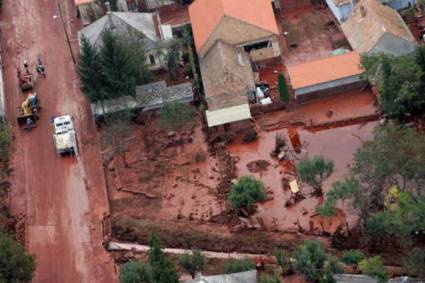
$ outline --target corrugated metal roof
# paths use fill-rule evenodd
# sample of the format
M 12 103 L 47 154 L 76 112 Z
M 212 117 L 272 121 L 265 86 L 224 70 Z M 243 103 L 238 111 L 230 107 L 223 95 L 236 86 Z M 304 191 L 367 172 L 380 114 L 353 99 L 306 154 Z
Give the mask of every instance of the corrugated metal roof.
M 187 281 L 186 283 L 256 283 L 257 281 L 257 271 L 255 270 L 249 270 L 249 271 L 227 274 L 211 276 L 201 276 L 201 278 L 199 278 L 192 280 Z
M 207 122 L 209 127 L 217 126 L 225 124 L 239 121 L 244 120 L 252 118 L 251 117 L 250 109 L 248 103 L 240 105 L 221 109 L 213 111 L 206 110 L 206 114 Z

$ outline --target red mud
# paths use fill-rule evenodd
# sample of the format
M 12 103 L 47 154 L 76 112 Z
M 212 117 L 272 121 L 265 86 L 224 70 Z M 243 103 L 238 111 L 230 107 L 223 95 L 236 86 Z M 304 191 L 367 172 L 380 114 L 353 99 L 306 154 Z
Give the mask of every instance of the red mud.
M 307 186 L 301 186 L 301 192 L 307 197 L 290 208 L 285 208 L 285 203 L 290 197 L 290 191 L 285 190 L 281 181 L 284 175 L 295 180 L 295 176 L 291 177 L 291 173 L 284 162 L 279 162 L 270 155 L 275 146 L 275 135 L 280 133 L 289 140 L 286 129 L 277 132 L 261 132 L 258 140 L 250 144 L 244 144 L 236 142 L 229 147 L 230 152 L 239 160 L 237 164 L 238 176 L 252 175 L 262 180 L 273 200 L 267 201 L 260 205 L 256 214 L 251 217 L 253 221 L 262 221 L 268 228 L 282 231 L 289 230 L 302 230 L 316 234 L 323 232 L 334 232 L 338 226 L 344 222 L 344 214 L 348 214 L 347 218 L 352 225 L 356 220 L 356 216 L 347 209 L 343 214 L 339 213 L 335 218 L 322 218 L 314 215 L 315 209 L 319 203 L 319 199 L 310 197 L 311 189 Z M 324 184 L 325 193 L 332 183 L 342 178 L 347 172 L 347 165 L 351 162 L 353 153 L 361 144 L 361 140 L 367 140 L 371 138 L 373 129 L 376 123 L 369 123 L 364 125 L 357 125 L 320 131 L 313 133 L 307 131 L 299 130 L 300 143 L 302 144 L 302 154 L 292 154 L 294 160 L 307 156 L 321 155 L 326 158 L 334 160 L 336 170 Z M 266 160 L 270 163 L 269 170 L 257 173 L 248 172 L 247 164 L 258 159 Z
M 102 220 L 109 212 L 103 175 L 100 164 L 98 136 L 90 114 L 89 105 L 80 92 L 74 66 L 71 60 L 60 19 L 53 16 L 57 14 L 55 1 L 43 0 L 31 1 L 27 0 L 5 1 L 2 10 L 2 40 L 7 118 L 14 128 L 14 140 L 11 159 L 12 174 L 11 205 L 12 213 L 17 216 L 26 216 L 25 244 L 28 251 L 36 256 L 36 271 L 32 282 L 117 282 L 112 259 L 102 246 L 104 238 Z M 16 129 L 16 110 L 24 98 L 19 91 L 16 76 L 16 67 L 26 59 L 30 64 L 30 69 L 35 70 L 34 61 L 39 52 L 47 69 L 47 78 L 37 80 L 35 89 L 40 97 L 43 108 L 36 128 L 29 132 L 23 132 Z M 51 116 L 71 114 L 76 125 L 80 152 L 79 158 L 66 157 L 60 158 L 55 151 L 52 136 Z M 71 40 L 76 38 L 75 26 L 68 21 L 75 22 L 73 1 L 60 1 L 67 28 L 71 30 Z M 77 51 L 77 43 L 74 39 L 73 46 Z

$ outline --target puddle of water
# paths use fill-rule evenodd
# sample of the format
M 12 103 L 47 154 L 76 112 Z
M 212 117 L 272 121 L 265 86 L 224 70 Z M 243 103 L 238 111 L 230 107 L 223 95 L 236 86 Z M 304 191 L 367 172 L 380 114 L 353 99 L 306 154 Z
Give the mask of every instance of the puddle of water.
M 260 217 L 267 227 L 282 230 L 296 230 L 300 227 L 307 231 L 326 231 L 333 232 L 339 225 L 347 220 L 351 226 L 357 221 L 357 217 L 353 212 L 345 209 L 332 218 L 313 217 L 315 209 L 319 203 L 319 199 L 310 197 L 311 188 L 301 185 L 301 191 L 307 198 L 288 208 L 284 205 L 290 197 L 291 193 L 283 188 L 282 178 L 288 170 L 288 162 L 279 162 L 270 156 L 275 147 L 275 136 L 280 133 L 288 142 L 294 150 L 302 148 L 301 154 L 293 154 L 297 158 L 308 156 L 320 155 L 327 159 L 333 160 L 335 166 L 333 173 L 323 186 L 325 194 L 330 187 L 332 183 L 343 178 L 347 171 L 353 155 L 360 146 L 362 142 L 371 139 L 376 122 L 369 123 L 325 130 L 312 133 L 302 129 L 285 129 L 274 132 L 261 132 L 259 138 L 251 144 L 244 144 L 236 142 L 229 146 L 230 153 L 238 157 L 237 167 L 238 176 L 251 175 L 261 180 L 273 199 L 260 205 L 256 214 L 252 216 L 254 221 Z M 267 171 L 256 173 L 249 172 L 246 164 L 259 159 L 268 161 L 271 165 Z

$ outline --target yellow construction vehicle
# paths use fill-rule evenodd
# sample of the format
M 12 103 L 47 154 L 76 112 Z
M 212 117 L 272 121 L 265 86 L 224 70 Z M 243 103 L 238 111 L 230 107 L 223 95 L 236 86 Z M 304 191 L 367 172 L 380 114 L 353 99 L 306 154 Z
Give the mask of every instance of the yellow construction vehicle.
M 17 119 L 18 123 L 20 129 L 30 129 L 34 127 L 38 118 L 38 113 L 41 108 L 40 103 L 40 101 L 36 93 L 30 93 L 22 103 L 20 107 L 19 106 L 19 111 L 20 113 Z

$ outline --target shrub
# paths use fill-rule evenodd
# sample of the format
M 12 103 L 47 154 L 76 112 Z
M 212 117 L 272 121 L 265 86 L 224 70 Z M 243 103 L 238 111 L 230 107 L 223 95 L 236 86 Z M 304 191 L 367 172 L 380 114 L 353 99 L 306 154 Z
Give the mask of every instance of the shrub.
M 17 243 L 8 235 L 0 232 L 0 282 L 28 282 L 31 280 L 33 273 L 35 269 L 35 260 L 34 256 L 25 254 L 25 251 L 23 246 Z
M 185 269 L 192 277 L 193 278 L 195 278 L 195 273 L 200 272 L 204 269 L 206 264 L 206 260 L 204 256 L 200 250 L 193 250 L 192 253 L 186 253 L 183 255 L 179 257 L 179 265 Z
M 282 270 L 283 274 L 287 274 L 292 272 L 292 264 L 287 254 L 283 251 L 280 251 L 276 253 L 276 259 L 278 263 Z
M 362 252 L 358 250 L 353 249 L 351 250 L 345 251 L 343 255 L 342 260 L 345 264 L 353 266 L 355 268 L 357 267 L 358 263 L 364 259 L 364 256 Z
M 408 275 L 409 276 L 421 278 L 425 278 L 425 249 L 416 248 L 409 252 L 409 253 L 406 257 L 402 259 L 401 263 L 402 267 L 402 271 Z
M 281 282 L 280 277 L 278 274 L 271 275 L 263 274 L 260 278 L 259 283 L 279 283 Z
M 140 261 L 131 261 L 122 265 L 120 272 L 120 282 L 123 283 L 153 283 L 152 271 L 150 266 Z
M 360 269 L 367 275 L 368 275 L 377 279 L 379 283 L 383 283 L 387 282 L 388 278 L 388 274 L 380 256 L 374 256 L 376 257 L 371 257 L 367 259 L 365 259 L 359 262 Z
M 322 193 L 322 184 L 325 179 L 329 177 L 332 173 L 334 168 L 334 164 L 332 160 L 327 160 L 320 156 L 315 156 L 310 159 L 305 159 L 301 160 L 297 167 L 297 170 L 299 174 L 301 181 L 308 184 L 313 187 L 316 192 L 321 195 Z
M 194 113 L 193 108 L 189 105 L 184 103 L 178 102 L 166 102 L 163 106 L 160 111 L 160 121 L 162 127 L 168 130 L 176 130 L 186 125 L 191 120 Z
M 226 274 L 241 272 L 255 269 L 256 268 L 254 263 L 251 259 L 247 258 L 245 258 L 241 260 L 234 260 L 226 261 L 224 265 L 223 272 Z
M 249 176 L 245 176 L 240 178 L 236 185 L 233 186 L 229 195 L 229 201 L 234 209 L 249 208 L 253 203 L 264 200 L 266 196 L 263 183 L 261 181 L 257 180 Z
M 279 73 L 278 78 L 278 88 L 280 96 L 280 97 L 282 101 L 287 103 L 289 100 L 289 94 L 285 78 L 283 74 L 281 73 Z

